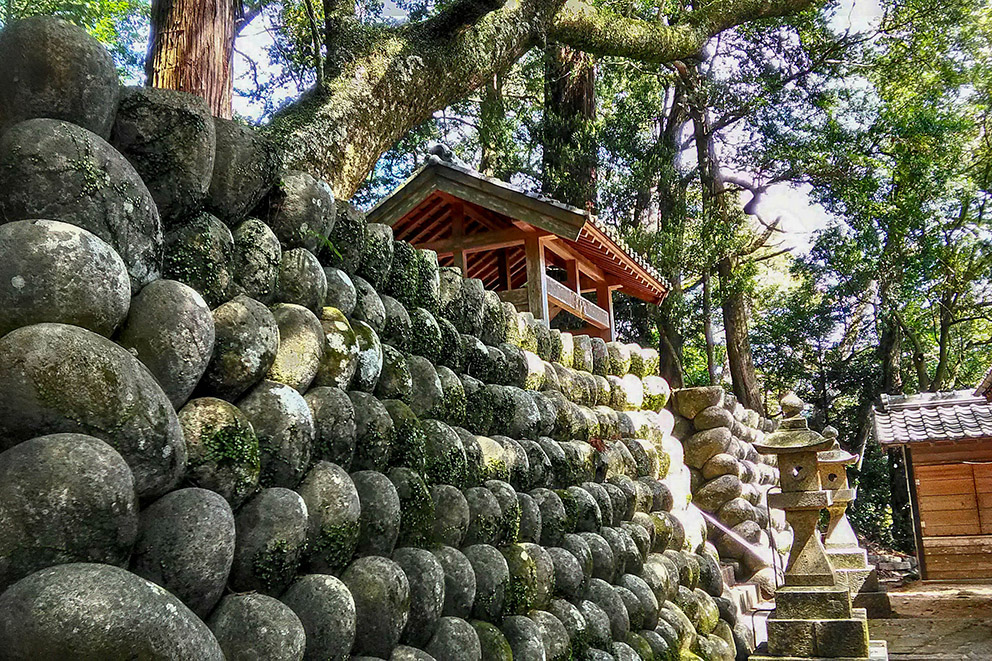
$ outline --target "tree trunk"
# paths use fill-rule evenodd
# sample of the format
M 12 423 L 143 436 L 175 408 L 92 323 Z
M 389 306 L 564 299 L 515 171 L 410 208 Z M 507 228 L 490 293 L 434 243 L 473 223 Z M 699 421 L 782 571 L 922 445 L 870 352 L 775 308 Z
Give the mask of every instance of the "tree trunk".
M 151 8 L 151 28 L 146 68 L 147 86 L 184 91 L 205 98 L 214 116 L 232 118 L 232 95 L 233 83 L 232 60 L 235 31 L 235 9 L 233 0 L 153 0 Z
M 731 374 L 734 393 L 741 404 L 763 415 L 765 410 L 760 388 L 756 376 L 748 334 L 749 330 L 747 304 L 744 294 L 736 282 L 730 257 L 722 259 L 718 266 L 722 299 L 722 308 L 725 331 L 727 355 Z
M 507 181 L 514 174 L 513 157 L 513 129 L 507 120 L 502 91 L 503 75 L 497 72 L 486 83 L 480 109 L 480 122 L 478 136 L 482 152 L 480 171 L 484 175 Z
M 542 191 L 547 196 L 590 211 L 595 209 L 596 193 L 597 144 L 593 128 L 595 117 L 595 64 L 591 55 L 556 44 L 547 46 L 545 54 L 545 103 L 542 141 L 543 153 Z
M 705 271 L 702 275 L 703 300 L 702 304 L 703 310 L 703 330 L 706 353 L 707 372 L 709 381 L 708 385 L 715 385 L 718 381 L 718 377 L 715 360 L 715 343 L 712 322 L 712 293 L 711 276 L 709 272 Z

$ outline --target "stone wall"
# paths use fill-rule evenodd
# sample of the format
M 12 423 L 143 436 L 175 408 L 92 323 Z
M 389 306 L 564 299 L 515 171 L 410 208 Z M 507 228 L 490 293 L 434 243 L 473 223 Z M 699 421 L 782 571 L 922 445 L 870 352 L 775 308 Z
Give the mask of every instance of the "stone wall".
M 778 485 L 778 472 L 774 455 L 759 455 L 752 444 L 775 429 L 776 423 L 741 405 L 734 396 L 718 386 L 679 390 L 674 395 L 673 408 L 676 413 L 675 434 L 683 443 L 686 464 L 691 475 L 691 489 L 694 503 L 722 526 L 709 525 L 709 534 L 722 560 L 733 568 L 736 580 L 755 582 L 768 597 L 775 589 L 775 569 L 781 572 L 792 542 L 791 532 L 781 511 L 768 509 L 767 492 Z
M 50 18 L 12 23 L 0 36 L 0 455 L 0 650 L 15 659 L 451 659 L 732 659 L 749 649 L 701 515 L 690 493 L 696 468 L 686 467 L 655 351 L 549 330 L 451 269 L 438 268 L 436 255 L 401 242 L 305 173 L 281 171 L 277 152 L 257 130 L 210 116 L 202 100 L 178 92 L 121 88 L 108 53 L 82 31 Z

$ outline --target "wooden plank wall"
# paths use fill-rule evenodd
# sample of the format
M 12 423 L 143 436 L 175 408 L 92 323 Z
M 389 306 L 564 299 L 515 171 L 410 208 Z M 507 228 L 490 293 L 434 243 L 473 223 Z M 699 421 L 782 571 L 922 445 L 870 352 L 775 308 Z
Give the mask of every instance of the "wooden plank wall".
M 983 534 L 972 466 L 971 464 L 955 464 L 915 466 L 915 470 L 922 531 L 924 538 L 954 535 L 974 535 Z
M 927 570 L 926 578 L 932 580 L 968 579 L 987 578 L 992 577 L 992 536 L 952 536 L 930 538 L 924 537 L 923 544 Z

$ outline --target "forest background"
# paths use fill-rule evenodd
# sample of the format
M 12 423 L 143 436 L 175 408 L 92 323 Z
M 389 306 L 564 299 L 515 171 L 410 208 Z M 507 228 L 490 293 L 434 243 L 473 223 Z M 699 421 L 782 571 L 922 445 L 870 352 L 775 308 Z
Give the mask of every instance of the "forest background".
M 864 457 L 854 472 L 860 491 L 851 517 L 862 536 L 889 547 L 911 550 L 913 535 L 900 453 L 885 454 L 871 439 L 871 406 L 880 396 L 974 388 L 992 363 L 992 105 L 992 6 L 981 0 L 880 0 L 865 3 L 837 0 L 825 3 L 795 2 L 797 11 L 753 11 L 680 53 L 648 57 L 606 46 L 574 47 L 567 25 L 526 37 L 516 52 L 494 54 L 474 83 L 430 98 L 425 122 L 408 112 L 391 127 L 377 126 L 362 168 L 328 158 L 318 169 L 349 173 L 331 181 L 337 193 L 366 209 L 406 179 L 427 158 L 429 146 L 442 141 L 461 160 L 481 172 L 590 210 L 645 255 L 672 286 L 661 307 L 618 295 L 615 304 L 620 338 L 660 348 L 665 376 L 675 388 L 724 383 L 746 406 L 775 416 L 779 397 L 791 389 L 812 405 L 813 426 L 836 426 L 843 445 Z M 227 11 L 222 34 L 203 38 L 226 43 L 228 75 L 213 108 L 292 139 L 300 107 L 351 73 L 331 33 L 343 24 L 370 36 L 439 29 L 475 30 L 512 5 L 475 0 L 234 0 L 208 0 Z M 163 22 L 175 21 L 179 0 L 4 0 L 0 5 L 0 25 L 30 14 L 54 14 L 85 27 L 111 49 L 125 82 L 159 84 Z M 678 26 L 731 1 L 595 0 L 596 11 L 634 25 Z M 463 75 L 462 68 L 438 58 L 440 80 Z M 361 46 L 352 45 L 348 55 L 359 60 Z

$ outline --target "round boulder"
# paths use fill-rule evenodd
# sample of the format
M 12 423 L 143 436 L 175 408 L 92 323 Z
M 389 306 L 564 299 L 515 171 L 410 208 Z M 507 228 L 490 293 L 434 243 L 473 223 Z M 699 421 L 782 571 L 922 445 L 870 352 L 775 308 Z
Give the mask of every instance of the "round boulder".
M 347 586 L 339 579 L 331 575 L 312 574 L 299 577 L 279 599 L 291 608 L 302 622 L 306 635 L 305 661 L 345 661 L 349 659 L 356 633 L 356 611 L 355 602 Z
M 452 617 L 443 617 L 438 624 L 436 632 L 425 649 L 436 661 L 482 661 L 482 651 L 478 635 L 472 625 L 460 618 Z
M 63 659 L 67 661 L 89 661 L 93 659 L 196 659 L 200 661 L 223 661 L 225 657 L 214 636 L 203 622 L 177 598 L 162 588 L 125 570 L 105 564 L 80 563 L 55 566 L 38 571 L 16 583 L 0 595 L 0 648 L 8 659 Z
M 358 492 L 348 473 L 338 466 L 321 460 L 311 468 L 297 490 L 306 504 L 309 522 L 307 540 L 306 559 L 311 569 L 323 573 L 339 572 L 351 561 L 358 543 L 361 512 L 361 504 Z
M 443 566 L 429 550 L 407 547 L 394 551 L 392 558 L 406 574 L 410 590 L 409 618 L 400 640 L 409 645 L 422 647 L 429 642 L 437 627 L 442 614 L 445 597 L 445 575 Z
M 83 29 L 63 20 L 46 16 L 33 16 L 7 24 L 0 38 L 0 61 L 5 62 L 0 74 L 0 133 L 15 122 L 36 117 L 46 117 L 65 120 L 85 128 L 104 138 L 109 137 L 118 105 L 119 81 L 114 61 L 105 47 Z
M 125 566 L 136 536 L 138 523 L 136 499 L 130 470 L 121 456 L 106 443 L 91 436 L 67 433 L 45 436 L 26 441 L 0 454 L 0 593 L 12 583 L 37 570 L 51 565 L 75 562 L 95 562 Z
M 243 219 L 269 191 L 276 181 L 281 165 L 276 145 L 262 135 L 260 131 L 236 121 L 215 117 L 213 119 L 216 138 L 215 162 L 208 191 L 207 207 L 226 223 L 233 224 Z
M 39 220 L 23 220 L 0 225 L 0 253 L 5 256 L 0 265 L 0 336 L 19 327 L 42 322 L 57 322 L 75 325 L 109 337 L 124 319 L 129 308 L 131 290 L 126 265 L 112 247 L 94 234 L 80 227 L 57 221 Z
M 0 193 L 0 217 L 7 221 L 42 218 L 60 221 L 84 228 L 110 244 L 118 253 L 127 267 L 133 292 L 158 278 L 162 268 L 162 228 L 155 203 L 134 167 L 112 147 L 98 136 L 76 125 L 52 119 L 31 119 L 9 128 L 0 139 L 0 179 L 6 183 Z M 32 47 L 24 53 L 36 53 L 38 47 Z
M 342 580 L 351 592 L 355 602 L 357 627 L 352 654 L 387 657 L 398 642 L 408 620 L 411 596 L 409 583 L 402 567 L 392 560 L 379 556 L 367 556 L 356 560 L 342 573 Z
M 154 87 L 123 87 L 110 141 L 134 166 L 149 190 L 167 227 L 198 209 L 206 196 L 213 170 L 216 138 L 211 111 L 205 100 L 195 94 Z
M 535 621 L 523 615 L 514 615 L 504 619 L 500 627 L 512 651 L 512 658 L 516 661 L 545 661 L 547 658 L 541 629 Z
M 230 594 L 222 600 L 211 615 L 208 623 L 227 659 L 238 659 L 248 661 L 301 661 L 306 648 L 306 634 L 302 623 L 297 615 L 287 606 L 274 598 L 259 594 Z
M 315 429 L 312 458 L 316 460 L 325 460 L 338 465 L 347 470 L 350 468 L 355 451 L 356 435 L 356 414 L 351 400 L 343 390 L 335 387 L 319 386 L 310 389 L 304 397 L 311 411 Z
M 279 344 L 279 328 L 270 310 L 259 302 L 245 295 L 241 295 L 213 310 L 215 337 L 213 354 L 201 381 L 201 389 L 205 392 L 227 400 L 234 400 L 263 378 L 274 360 Z
M 276 299 L 281 302 L 300 305 L 319 314 L 325 300 L 327 287 L 326 277 L 320 264 L 315 255 L 305 248 L 296 248 L 283 251 L 280 266 L 277 294 Z
M 320 324 L 324 331 L 325 345 L 316 375 L 311 385 L 316 386 L 333 386 L 347 390 L 358 368 L 359 358 L 359 347 L 356 335 L 347 319 L 341 311 L 333 307 L 324 307 L 318 311 Z
M 466 618 L 470 616 L 475 599 L 476 587 L 476 578 L 472 564 L 462 552 L 450 546 L 439 546 L 431 550 L 443 568 L 445 584 L 444 595 L 444 603 L 442 607 L 442 615 Z
M 231 589 L 241 592 L 253 591 L 275 596 L 281 594 L 295 577 L 306 541 L 309 522 L 307 507 L 301 496 L 295 492 L 279 486 L 261 490 L 238 510 L 235 520 L 236 530 L 235 553 L 230 575 Z
M 237 226 L 232 232 L 235 246 L 234 265 L 235 291 L 256 299 L 266 304 L 270 304 L 274 301 L 279 284 L 282 250 L 278 239 L 266 224 L 256 218 L 248 218 Z
M 339 269 L 327 266 L 324 270 L 327 283 L 327 294 L 325 298 L 325 305 L 337 308 L 346 316 L 351 316 L 357 303 L 357 293 L 353 282 L 347 273 Z
M 235 252 L 234 239 L 229 228 L 213 215 L 203 212 L 169 231 L 165 236 L 163 276 L 185 283 L 200 293 L 212 309 L 234 297 Z
M 219 495 L 211 491 L 195 488 L 179 489 L 166 495 L 141 511 L 139 531 L 132 558 L 132 568 L 135 573 L 164 587 L 179 598 L 200 617 L 205 617 L 221 597 L 233 562 L 235 543 L 235 521 L 229 504 Z
M 350 474 L 358 494 L 361 508 L 357 551 L 358 555 L 390 555 L 394 549 L 399 532 L 401 519 L 401 511 L 400 500 L 395 487 L 386 475 L 375 471 L 361 471 Z
M 475 575 L 476 592 L 472 610 L 472 618 L 498 623 L 502 617 L 505 600 L 510 581 L 509 569 L 505 558 L 495 547 L 485 544 L 476 544 L 463 549 L 464 554 L 471 564 Z
M 286 303 L 273 306 L 272 312 L 279 329 L 279 345 L 274 360 L 268 370 L 267 379 L 291 386 L 301 393 L 305 392 L 318 372 L 326 343 L 324 330 L 318 318 L 308 309 L 299 305 Z
M 132 353 L 149 369 L 177 410 L 189 398 L 206 369 L 211 358 L 215 341 L 214 319 L 204 299 L 194 290 L 183 283 L 171 280 L 158 280 L 144 287 L 132 301 L 127 319 L 120 331 L 117 342 Z
M 193 485 L 219 493 L 236 509 L 258 484 L 260 465 L 258 442 L 250 422 L 239 409 L 226 401 L 215 398 L 199 398 L 190 401 L 179 411 L 179 420 L 182 427 L 188 454 L 186 477 Z
M 145 367 L 126 350 L 99 335 L 78 327 L 60 324 L 37 324 L 12 331 L 0 339 L 0 391 L 6 394 L 0 401 L 0 447 L 5 449 L 31 437 L 60 432 L 79 432 L 106 440 L 125 458 L 134 476 L 136 491 L 140 497 L 156 496 L 174 487 L 184 472 L 187 456 L 181 428 L 174 409 L 159 385 Z
M 258 441 L 261 469 L 259 481 L 263 487 L 274 486 L 295 487 L 302 478 L 310 463 L 314 433 L 314 423 L 310 409 L 303 397 L 295 390 L 287 385 L 266 380 L 254 388 L 238 403 L 238 407 L 251 422 Z
M 258 210 L 260 216 L 273 230 L 283 245 L 290 249 L 303 248 L 315 252 L 322 247 L 334 223 L 335 213 L 335 200 L 329 185 L 304 172 L 292 170 L 282 174 L 277 183 L 260 204 Z

